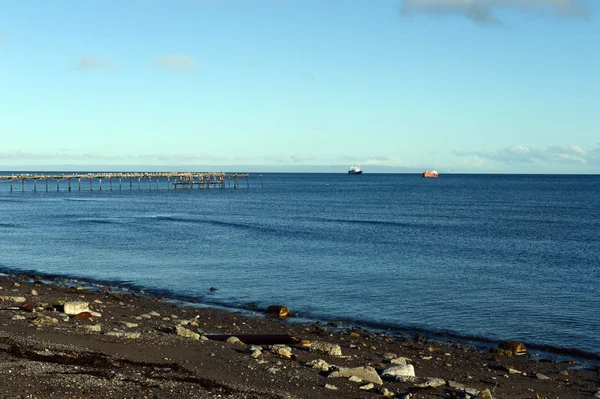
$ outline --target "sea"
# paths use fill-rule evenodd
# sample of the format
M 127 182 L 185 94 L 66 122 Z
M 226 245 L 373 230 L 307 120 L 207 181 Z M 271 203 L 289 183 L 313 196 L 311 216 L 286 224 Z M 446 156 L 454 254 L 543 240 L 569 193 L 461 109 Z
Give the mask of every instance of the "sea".
M 82 279 L 136 288 L 207 306 L 261 310 L 272 304 L 283 304 L 304 319 L 341 322 L 406 334 L 417 332 L 490 343 L 514 339 L 550 352 L 570 349 L 600 357 L 600 175 L 493 175 L 443 174 L 438 178 L 427 179 L 418 174 L 294 174 L 254 173 L 237 188 L 172 189 L 166 181 L 129 185 L 124 183 L 121 191 L 114 182 L 112 191 L 85 183 L 67 192 L 66 181 L 50 181 L 49 192 L 38 181 L 37 192 L 29 181 L 23 191 L 19 181 L 11 193 L 8 181 L 0 182 L 0 272 L 23 272 Z

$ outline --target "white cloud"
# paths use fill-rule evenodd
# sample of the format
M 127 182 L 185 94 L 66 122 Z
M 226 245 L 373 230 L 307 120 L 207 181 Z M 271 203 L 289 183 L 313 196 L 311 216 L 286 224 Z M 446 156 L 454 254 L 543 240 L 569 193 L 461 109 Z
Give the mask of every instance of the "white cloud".
M 494 15 L 494 11 L 500 9 L 515 9 L 521 11 L 526 11 L 542 13 L 548 13 L 559 16 L 585 16 L 586 12 L 585 8 L 580 0 L 404 0 L 402 7 L 403 14 L 408 15 L 414 15 L 423 13 L 436 14 L 448 14 L 461 15 L 480 23 L 497 23 L 498 21 Z
M 598 161 L 600 152 L 598 147 L 590 151 L 587 151 L 575 145 L 561 145 L 544 148 L 535 148 L 523 146 L 516 146 L 500 149 L 494 152 L 462 151 L 454 151 L 453 154 L 463 157 L 469 157 L 477 159 L 485 159 L 511 165 L 516 164 L 531 164 L 535 163 L 558 164 L 576 164 L 585 165 Z
M 284 157 L 280 155 L 267 155 L 263 156 L 263 159 L 270 162 L 282 163 L 284 159 Z
M 155 63 L 155 67 L 167 69 L 173 72 L 193 72 L 196 68 L 196 63 L 191 57 L 183 55 L 168 55 L 158 59 Z
M 116 66 L 111 61 L 99 58 L 95 56 L 89 55 L 78 55 L 79 59 L 78 64 L 76 68 L 77 70 L 84 71 L 95 68 L 106 69 L 116 69 Z

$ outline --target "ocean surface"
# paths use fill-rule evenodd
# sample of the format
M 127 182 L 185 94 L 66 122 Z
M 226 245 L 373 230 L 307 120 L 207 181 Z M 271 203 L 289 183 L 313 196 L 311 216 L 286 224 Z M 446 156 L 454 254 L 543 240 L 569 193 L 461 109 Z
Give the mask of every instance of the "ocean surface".
M 8 182 L 0 182 L 0 271 L 23 271 L 122 283 L 208 304 L 240 308 L 284 304 L 303 317 L 354 322 L 363 325 L 480 337 L 491 340 L 517 339 L 528 343 L 600 353 L 600 176 L 500 175 L 443 175 L 437 179 L 425 179 L 416 174 L 365 174 L 359 177 L 342 174 L 263 174 L 263 188 L 258 174 L 251 175 L 249 189 L 243 181 L 239 189 L 167 190 L 166 181 L 160 183 L 160 190 L 142 183 L 141 189 L 106 190 L 89 192 L 89 185 L 68 193 L 64 180 L 58 193 L 52 180 L 49 193 L 39 183 L 37 193 L 30 182 L 22 193 L 20 182 L 11 194 Z

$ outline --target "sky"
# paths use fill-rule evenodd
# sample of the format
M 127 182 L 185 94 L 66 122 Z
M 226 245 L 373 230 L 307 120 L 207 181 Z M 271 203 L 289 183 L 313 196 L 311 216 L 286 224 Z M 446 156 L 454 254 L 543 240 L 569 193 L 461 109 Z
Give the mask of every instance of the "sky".
M 356 163 L 366 172 L 407 172 L 436 169 L 443 173 L 600 173 L 600 0 L 43 0 L 1 0 L 0 5 L 0 170 L 125 169 L 284 171 L 344 171 Z

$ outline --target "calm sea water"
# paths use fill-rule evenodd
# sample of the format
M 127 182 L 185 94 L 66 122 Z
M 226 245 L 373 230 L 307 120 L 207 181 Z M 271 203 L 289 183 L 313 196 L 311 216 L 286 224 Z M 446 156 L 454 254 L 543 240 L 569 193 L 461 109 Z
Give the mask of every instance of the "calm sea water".
M 258 175 L 251 176 L 250 188 L 167 191 L 164 181 L 160 190 L 149 190 L 147 184 L 140 190 L 106 191 L 80 191 L 56 192 L 56 183 L 51 183 L 49 191 L 32 192 L 32 184 L 11 193 L 7 182 L 0 182 L 0 268 L 129 283 L 208 303 L 233 306 L 284 304 L 303 316 L 477 336 L 494 340 L 517 339 L 530 343 L 575 348 L 600 354 L 600 294 L 600 176 L 444 175 L 437 179 L 424 179 L 418 175 L 265 174 L 262 189 Z

